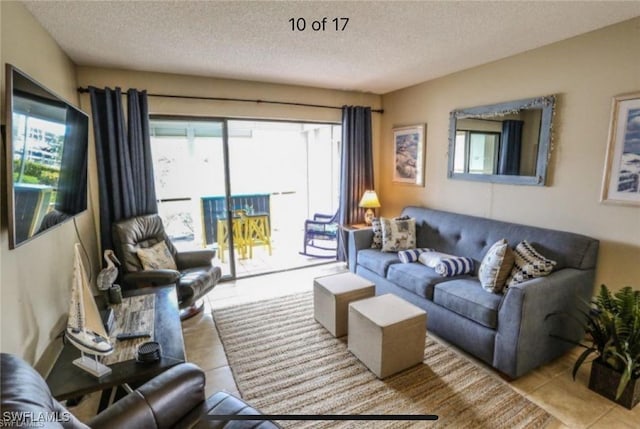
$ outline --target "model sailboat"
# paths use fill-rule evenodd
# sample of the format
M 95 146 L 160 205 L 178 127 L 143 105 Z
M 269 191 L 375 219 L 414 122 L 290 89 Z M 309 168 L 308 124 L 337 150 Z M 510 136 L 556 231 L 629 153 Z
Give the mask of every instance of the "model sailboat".
M 111 372 L 110 368 L 98 362 L 97 356 L 110 354 L 114 349 L 104 328 L 94 299 L 92 295 L 81 255 L 80 245 L 76 243 L 74 250 L 74 267 L 70 309 L 66 332 L 67 339 L 77 348 L 81 351 L 81 357 L 73 361 L 74 364 L 96 376 L 100 377 Z M 95 355 L 95 360 L 85 355 L 85 353 Z

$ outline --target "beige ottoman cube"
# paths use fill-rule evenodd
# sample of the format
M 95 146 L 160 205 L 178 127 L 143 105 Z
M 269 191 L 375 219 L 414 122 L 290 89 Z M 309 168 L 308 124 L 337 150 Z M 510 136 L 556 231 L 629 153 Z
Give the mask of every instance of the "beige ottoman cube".
M 357 300 L 371 297 L 375 295 L 375 287 L 373 283 L 359 276 L 348 272 L 314 279 L 314 318 L 326 328 L 330 333 L 336 337 L 340 337 L 347 334 L 348 322 L 348 307 L 349 303 Z
M 424 310 L 392 294 L 391 293 L 351 303 L 349 307 L 348 338 L 348 349 L 379 378 L 384 378 L 420 363 L 424 360 L 427 315 Z

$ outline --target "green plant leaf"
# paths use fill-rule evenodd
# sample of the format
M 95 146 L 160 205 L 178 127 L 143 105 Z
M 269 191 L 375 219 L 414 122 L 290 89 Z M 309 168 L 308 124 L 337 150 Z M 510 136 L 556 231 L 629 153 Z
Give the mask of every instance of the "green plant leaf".
M 574 365 L 572 373 L 573 379 L 575 382 L 576 375 L 579 369 L 589 355 L 597 351 L 596 350 L 595 348 L 588 348 L 587 350 L 583 351 L 576 361 Z

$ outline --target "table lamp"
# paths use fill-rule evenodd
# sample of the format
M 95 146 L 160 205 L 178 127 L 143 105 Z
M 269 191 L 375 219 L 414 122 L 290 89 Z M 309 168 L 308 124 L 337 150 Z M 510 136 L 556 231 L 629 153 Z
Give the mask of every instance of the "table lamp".
M 367 209 L 365 213 L 365 223 L 370 226 L 374 217 L 374 213 L 373 209 L 381 207 L 376 193 L 376 192 L 372 190 L 366 190 L 363 195 L 358 206 Z

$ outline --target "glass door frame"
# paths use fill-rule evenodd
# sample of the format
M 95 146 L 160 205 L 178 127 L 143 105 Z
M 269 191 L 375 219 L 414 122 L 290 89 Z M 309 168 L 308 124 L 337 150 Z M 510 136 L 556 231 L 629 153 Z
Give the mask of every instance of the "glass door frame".
M 231 201 L 231 191 L 228 142 L 229 144 L 228 124 L 229 118 L 217 117 L 182 115 L 149 114 L 149 121 L 158 120 L 193 122 L 207 122 L 220 124 L 222 128 L 222 147 L 223 167 L 225 184 L 224 185 L 224 195 L 227 211 L 226 215 L 227 231 L 232 231 L 233 223 L 233 217 Z M 234 247 L 233 234 L 228 234 L 229 262 L 229 269 L 230 273 L 222 276 L 221 280 L 228 281 L 236 279 L 236 263 Z M 176 200 L 174 199 L 158 199 L 158 203 Z M 218 248 L 216 252 L 221 252 Z
M 227 217 L 226 222 L 227 231 L 233 231 L 233 208 L 231 174 L 231 166 L 229 143 L 229 122 L 255 122 L 301 124 L 312 124 L 336 126 L 341 126 L 341 122 L 325 121 L 279 119 L 244 117 L 227 117 L 209 116 L 158 114 L 149 114 L 149 120 L 171 120 L 187 122 L 210 122 L 222 125 L 222 138 L 224 179 L 225 181 L 224 188 Z M 228 233 L 228 237 L 229 269 L 230 273 L 222 276 L 221 280 L 226 281 L 232 281 L 237 279 L 237 268 L 235 246 L 232 233 Z M 173 200 L 171 199 L 158 199 L 158 203 Z M 216 252 L 221 252 L 218 248 Z

